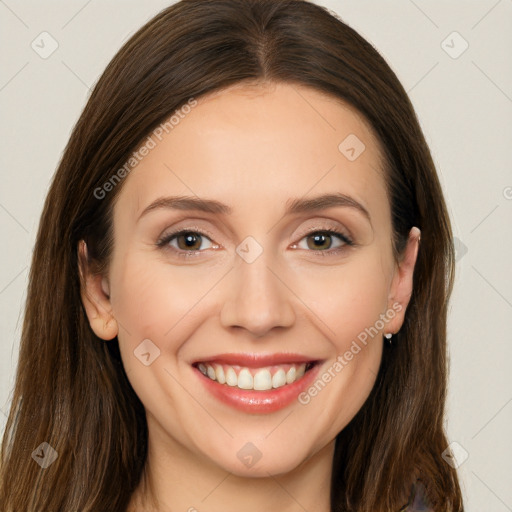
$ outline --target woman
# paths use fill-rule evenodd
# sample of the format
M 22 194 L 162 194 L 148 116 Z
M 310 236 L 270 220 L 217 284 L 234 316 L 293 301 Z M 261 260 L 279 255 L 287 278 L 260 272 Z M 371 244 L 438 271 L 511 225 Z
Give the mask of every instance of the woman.
M 412 106 L 396 76 L 373 47 L 327 10 L 303 0 L 183 0 L 160 13 L 127 42 L 101 76 L 72 134 L 46 200 L 33 257 L 14 396 L 2 446 L 0 498 L 3 511 L 292 510 L 338 511 L 463 510 L 456 471 L 441 458 L 448 444 L 443 428 L 446 383 L 446 317 L 454 270 L 450 223 L 435 168 Z

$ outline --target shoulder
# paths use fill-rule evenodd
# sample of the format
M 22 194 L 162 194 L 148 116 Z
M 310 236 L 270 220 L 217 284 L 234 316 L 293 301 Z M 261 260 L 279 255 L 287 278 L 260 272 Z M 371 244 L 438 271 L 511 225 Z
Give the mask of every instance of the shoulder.
M 398 512 L 434 512 L 434 511 L 427 497 L 426 490 L 424 485 L 421 480 L 417 480 L 412 486 L 411 490 L 411 494 L 408 503 Z

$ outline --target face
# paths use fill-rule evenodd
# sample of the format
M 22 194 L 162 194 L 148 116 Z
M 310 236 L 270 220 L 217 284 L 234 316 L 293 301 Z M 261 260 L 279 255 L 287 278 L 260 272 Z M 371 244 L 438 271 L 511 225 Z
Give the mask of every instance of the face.
M 403 261 L 393 261 L 390 206 L 385 187 L 379 144 L 366 122 L 351 108 L 310 88 L 282 84 L 271 86 L 238 86 L 204 97 L 166 133 L 154 138 L 155 145 L 126 178 L 114 207 L 114 248 L 107 276 L 88 275 L 82 296 L 92 328 L 102 339 L 118 338 L 122 359 L 130 382 L 146 409 L 151 444 L 239 475 L 261 476 L 289 472 L 330 444 L 361 408 L 374 385 L 382 354 L 383 334 L 399 331 L 411 291 L 417 244 L 411 233 Z

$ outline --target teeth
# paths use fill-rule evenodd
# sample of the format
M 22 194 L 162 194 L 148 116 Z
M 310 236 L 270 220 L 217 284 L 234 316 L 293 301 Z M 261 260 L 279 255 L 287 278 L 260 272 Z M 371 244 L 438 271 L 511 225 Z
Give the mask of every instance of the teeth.
M 278 388 L 284 386 L 286 383 L 286 374 L 284 370 L 280 368 L 272 378 L 272 387 L 274 388 Z
M 238 386 L 239 388 L 248 390 L 249 389 L 254 389 L 253 386 L 253 378 L 251 374 L 248 369 L 244 368 L 240 372 L 238 376 Z
M 237 386 L 238 384 L 238 378 L 233 368 L 229 366 L 226 372 L 226 383 L 230 386 Z
M 207 374 L 210 379 L 215 380 L 216 378 L 216 373 L 213 367 L 209 365 L 207 365 Z
M 254 383 L 253 388 L 256 390 L 267 390 L 272 389 L 272 378 L 269 369 L 262 369 L 257 372 L 254 377 Z
M 293 383 L 302 377 L 306 371 L 306 364 L 291 364 L 255 369 L 251 369 L 237 366 L 233 367 L 229 365 L 218 364 L 198 363 L 198 369 L 206 376 L 222 384 L 246 390 L 254 390 L 265 391 L 282 387 Z M 308 364 L 308 369 L 312 366 Z
M 216 379 L 220 384 L 224 384 L 226 381 L 226 380 L 223 368 L 221 365 L 216 365 L 215 373 L 216 377 Z

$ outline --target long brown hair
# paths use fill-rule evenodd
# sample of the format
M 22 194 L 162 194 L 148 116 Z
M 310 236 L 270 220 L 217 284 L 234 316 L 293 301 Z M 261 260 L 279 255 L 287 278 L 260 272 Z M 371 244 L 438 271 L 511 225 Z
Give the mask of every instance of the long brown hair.
M 107 269 L 112 247 L 112 209 L 122 182 L 99 199 L 97 192 L 125 163 L 150 132 L 190 99 L 238 83 L 281 82 L 308 86 L 345 102 L 363 115 L 374 129 L 385 155 L 384 169 L 392 213 L 394 255 L 399 260 L 412 225 L 421 228 L 421 245 L 414 273 L 414 288 L 401 331 L 385 346 L 380 373 L 368 400 L 347 427 L 337 437 L 332 479 L 331 507 L 333 511 L 398 511 L 403 505 L 403 494 L 417 477 L 423 481 L 434 510 L 462 511 L 462 499 L 456 472 L 441 456 L 448 444 L 443 429 L 447 374 L 446 345 L 447 302 L 453 286 L 454 258 L 450 223 L 436 170 L 410 100 L 394 73 L 373 46 L 326 9 L 302 0 L 184 0 L 165 9 L 139 30 L 113 58 L 95 87 L 73 131 L 51 185 L 41 217 L 30 274 L 15 387 L 1 451 L 0 502 L 4 512 L 35 511 L 124 511 L 140 480 L 147 454 L 147 428 L 144 408 L 125 376 L 116 338 L 108 343 L 96 337 L 90 327 L 80 297 L 77 247 L 81 238 L 88 242 L 90 262 L 99 273 Z M 31 455 L 45 441 L 58 453 L 55 462 L 43 469 Z

